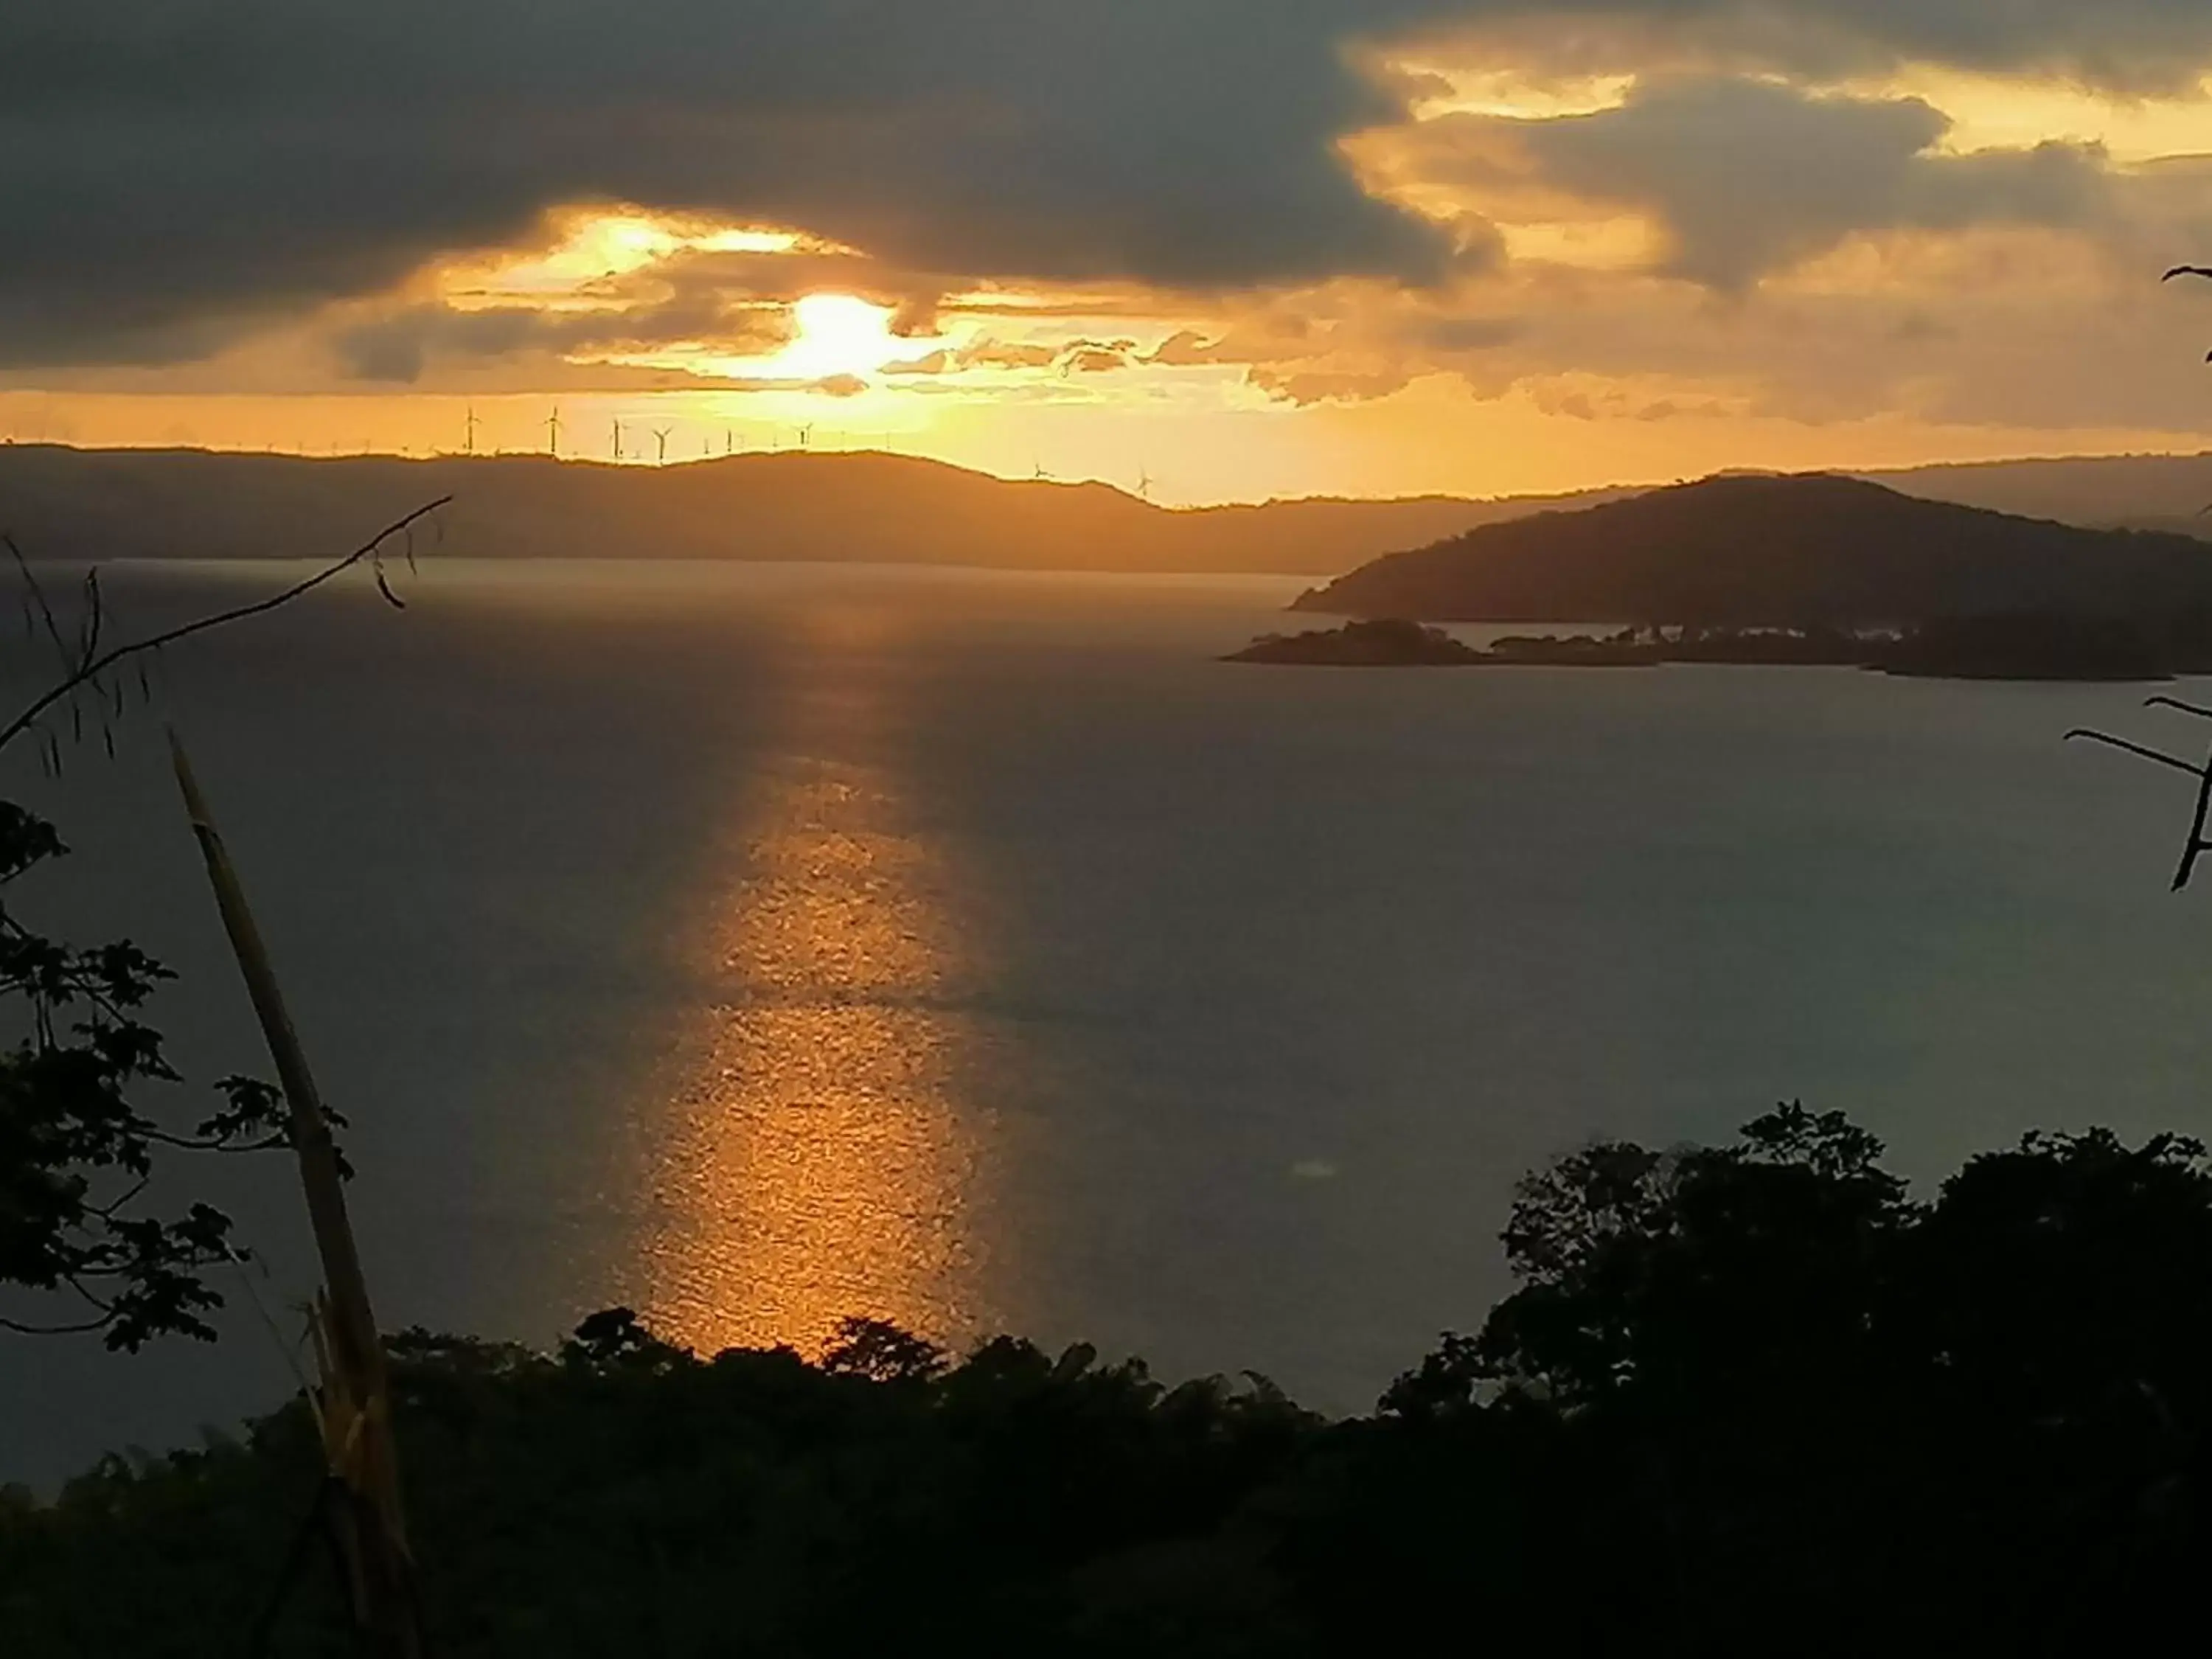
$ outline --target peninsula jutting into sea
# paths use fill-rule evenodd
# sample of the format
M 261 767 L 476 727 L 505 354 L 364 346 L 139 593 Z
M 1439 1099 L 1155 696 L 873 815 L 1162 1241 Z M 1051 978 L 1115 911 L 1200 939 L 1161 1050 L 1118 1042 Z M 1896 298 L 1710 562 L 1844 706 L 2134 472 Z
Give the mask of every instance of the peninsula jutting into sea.
M 1808 475 L 1718 477 L 1579 510 L 1547 512 L 1371 562 L 1293 602 L 1296 611 L 1346 613 L 1357 619 L 1336 630 L 1262 637 L 1232 660 L 1307 665 L 1644 667 L 1672 663 L 1855 666 L 1921 678 L 2139 681 L 2212 671 L 2212 546 L 2172 532 L 2094 530 L 1910 497 L 1864 481 Z M 1523 623 L 1598 618 L 1616 625 L 1597 632 L 1509 635 L 1475 649 L 1423 623 Z

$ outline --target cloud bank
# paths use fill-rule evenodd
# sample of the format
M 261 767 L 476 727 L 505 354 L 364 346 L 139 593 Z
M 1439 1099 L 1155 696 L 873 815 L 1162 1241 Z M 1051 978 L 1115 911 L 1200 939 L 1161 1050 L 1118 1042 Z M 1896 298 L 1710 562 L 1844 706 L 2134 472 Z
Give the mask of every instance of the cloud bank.
M 201 356 L 266 319 L 386 289 L 437 255 L 514 240 L 556 204 L 602 198 L 805 228 L 900 266 L 1002 278 L 1135 281 L 1196 289 L 1368 276 L 1417 284 L 1443 279 L 1458 250 L 1450 228 L 1364 191 L 1337 149 L 1345 136 L 1401 118 L 1407 88 L 1376 71 L 1379 45 L 1498 32 L 1559 61 L 1690 59 L 1813 74 L 1904 58 L 2047 73 L 2136 88 L 2174 84 L 2212 62 L 2212 9 L 2194 0 L 659 0 L 617 7 L 580 0 L 90 0 L 0 11 L 0 206 L 10 241 L 0 273 L 0 362 L 152 362 Z M 1718 175 L 1709 132 L 1757 127 L 1823 173 L 1831 223 L 1887 212 L 1901 223 L 1974 219 L 1992 198 L 2039 215 L 2085 192 L 2076 161 L 2051 155 L 1972 172 L 1919 164 L 1931 116 L 1909 109 L 1816 108 L 1711 89 L 1647 100 L 1625 116 L 1547 140 L 1562 179 L 1658 203 L 1684 233 L 1684 270 L 1728 283 L 1828 234 L 1818 212 L 1786 224 L 1768 202 L 1765 241 L 1732 240 L 1699 198 Z M 1772 162 L 1751 184 L 1775 195 Z
M 1934 421 L 2193 422 L 2202 375 L 2148 324 L 2132 291 L 2175 258 L 2212 257 L 2212 164 L 2120 158 L 2065 129 L 1966 143 L 1950 99 L 1894 78 L 1912 65 L 2130 95 L 2187 92 L 2212 65 L 2212 8 L 2197 0 L 479 0 L 339 5 L 333 0 L 88 0 L 0 9 L 0 367 L 16 385 L 211 375 L 259 343 L 269 385 L 312 359 L 320 391 L 755 385 L 733 363 L 769 359 L 791 336 L 790 305 L 810 291 L 854 294 L 886 308 L 915 349 L 872 371 L 917 400 L 984 386 L 1040 399 L 1109 398 L 1200 383 L 1243 404 L 1367 403 L 1429 378 L 1577 417 L 1678 423 L 1759 413 L 1814 422 L 1907 409 Z M 457 292 L 437 274 L 493 250 L 544 246 L 567 207 L 594 203 L 805 234 L 793 252 L 688 246 L 562 297 Z M 1535 94 L 1526 108 L 1455 100 L 1455 79 L 1508 70 Z M 1550 110 L 1546 89 L 1609 77 L 1604 96 Z

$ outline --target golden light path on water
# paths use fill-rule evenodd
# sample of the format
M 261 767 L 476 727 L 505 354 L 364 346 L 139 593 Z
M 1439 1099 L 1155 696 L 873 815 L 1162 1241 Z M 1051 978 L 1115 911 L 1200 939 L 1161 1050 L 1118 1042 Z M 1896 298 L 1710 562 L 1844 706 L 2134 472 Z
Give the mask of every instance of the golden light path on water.
M 720 989 L 667 1109 L 665 1140 L 655 1156 L 653 1221 L 643 1246 L 644 1311 L 653 1328 L 701 1352 L 782 1344 L 817 1353 L 845 1316 L 884 1318 L 941 1341 L 962 1342 L 990 1324 L 975 1219 L 992 1164 L 985 1124 L 962 1088 L 971 1033 L 953 998 L 976 970 L 970 940 L 952 911 L 944 860 L 912 827 L 895 759 L 894 685 L 877 645 L 881 614 L 824 600 L 793 653 L 789 729 L 744 794 L 733 884 L 714 903 L 700 945 L 712 952 Z

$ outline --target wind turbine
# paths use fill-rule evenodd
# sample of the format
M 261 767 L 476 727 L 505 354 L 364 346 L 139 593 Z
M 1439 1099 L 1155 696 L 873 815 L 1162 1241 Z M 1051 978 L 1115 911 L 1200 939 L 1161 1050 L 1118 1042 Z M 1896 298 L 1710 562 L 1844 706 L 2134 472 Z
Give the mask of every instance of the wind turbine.
M 667 444 L 672 428 L 663 428 L 652 429 L 657 443 L 657 459 L 659 464 L 665 464 Z
M 799 446 L 803 450 L 811 447 L 811 438 L 813 428 L 813 422 L 809 422 L 799 426 L 797 429 Z
M 465 417 L 465 453 L 473 455 L 476 452 L 476 441 L 477 429 L 481 423 L 478 417 L 474 414 L 473 406 L 468 405 Z
M 1042 465 L 1041 460 L 1033 459 L 1033 481 L 1037 482 L 1051 481 L 1052 476 Z
M 1137 493 L 1140 499 L 1150 501 L 1154 482 L 1149 473 L 1148 468 L 1142 468 L 1137 485 Z
M 549 433 L 549 454 L 557 457 L 560 430 L 562 424 L 557 404 L 553 406 L 545 423 Z
M 623 459 L 623 424 L 618 418 L 611 422 L 612 441 L 611 454 L 613 459 L 619 461 Z

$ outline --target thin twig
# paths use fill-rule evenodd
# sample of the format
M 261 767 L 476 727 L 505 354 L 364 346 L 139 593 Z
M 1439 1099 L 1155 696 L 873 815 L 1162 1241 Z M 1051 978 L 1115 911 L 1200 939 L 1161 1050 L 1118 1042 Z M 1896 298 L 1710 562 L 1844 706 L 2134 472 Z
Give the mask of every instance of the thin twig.
M 118 663 L 155 651 L 186 637 L 278 608 L 325 584 L 363 560 L 373 557 L 384 542 L 452 501 L 450 495 L 415 509 L 326 568 L 280 592 L 260 600 L 204 617 L 157 635 L 125 644 L 80 665 L 64 679 L 33 702 L 0 730 L 0 750 L 31 729 L 41 714 L 85 684 Z
M 20 1335 L 40 1337 L 78 1335 L 95 1333 L 107 1328 L 115 1322 L 117 1316 L 107 1316 L 98 1320 L 58 1325 L 35 1325 L 0 1316 L 0 1329 Z
M 179 1136 L 152 1127 L 142 1127 L 139 1131 L 149 1141 L 178 1150 L 198 1152 L 254 1152 L 276 1149 L 288 1144 L 282 1134 L 273 1134 L 261 1140 L 251 1143 L 241 1143 L 201 1137 Z
M 312 1395 L 313 1387 L 299 1362 L 297 1349 L 306 1342 L 304 1333 L 299 1343 L 286 1343 L 281 1330 L 253 1285 L 248 1268 L 252 1259 L 226 1243 L 219 1245 L 237 1274 L 240 1285 L 253 1310 L 276 1346 L 287 1369 L 290 1370 L 303 1394 Z
M 117 1213 L 143 1194 L 151 1182 L 152 1176 L 149 1174 L 139 1178 L 134 1185 L 114 1199 L 104 1204 L 85 1203 L 84 1207 L 87 1212 L 105 1219 L 112 1219 Z
M 60 656 L 65 672 L 72 665 L 67 642 L 62 637 L 57 619 L 28 561 L 10 533 L 0 533 L 0 543 L 3 543 L 13 559 L 39 611 L 47 634 Z
M 2172 756 L 2112 735 L 2084 728 L 2078 728 L 2065 733 L 2066 739 L 2085 739 L 2123 750 L 2145 758 L 2201 777 L 2204 775 L 2204 769 Z
M 2198 788 L 2190 830 L 2171 890 L 2179 892 L 2188 885 L 2198 859 L 2212 848 L 2205 835 L 2208 817 L 2212 817 L 2212 754 L 2201 766 L 2133 742 L 2083 727 L 2067 732 L 2069 741 L 2077 738 L 2105 744 L 2191 775 L 2198 780 Z M 2212 718 L 2212 713 L 2164 697 L 2154 697 L 2148 703 L 2171 706 L 2186 712 Z
M 99 580 L 98 568 L 94 567 L 87 570 L 83 581 L 83 611 L 80 629 L 80 646 L 77 659 L 80 665 L 90 662 L 96 655 L 103 623 L 103 599 Z
M 2172 884 L 2172 890 L 2179 892 L 2188 884 L 2198 858 L 2212 846 L 2205 838 L 2204 832 L 2209 814 L 2212 814 L 2212 757 L 2208 757 L 2206 766 L 2200 773 L 2200 782 L 2189 838 Z
M 271 1635 L 317 1534 L 330 1532 L 330 1508 L 335 1488 L 342 1492 L 342 1485 L 326 1474 L 318 1484 L 313 1503 L 295 1529 L 268 1600 L 256 1620 L 246 1650 L 251 1659 L 259 1659 L 269 1651 Z M 342 1570 L 344 1563 L 342 1548 L 338 1551 Z

